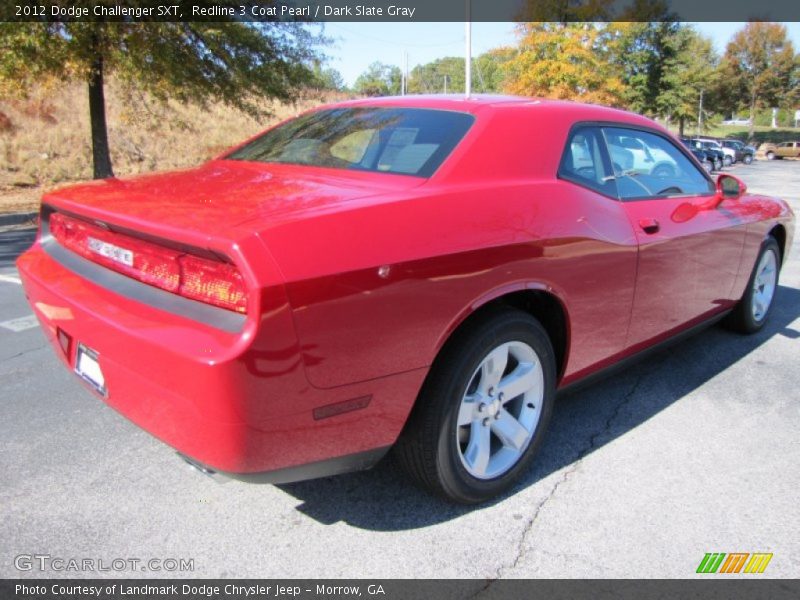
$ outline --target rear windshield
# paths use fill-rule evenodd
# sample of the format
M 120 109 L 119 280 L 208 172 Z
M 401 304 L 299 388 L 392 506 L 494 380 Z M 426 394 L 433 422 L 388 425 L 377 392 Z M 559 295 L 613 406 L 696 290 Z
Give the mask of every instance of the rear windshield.
M 365 108 L 341 108 L 316 111 L 289 121 L 271 130 L 230 154 L 227 159 L 382 172 L 427 177 L 431 176 L 463 137 L 473 122 L 474 116 L 464 113 L 430 109 L 384 108 L 369 107 Z

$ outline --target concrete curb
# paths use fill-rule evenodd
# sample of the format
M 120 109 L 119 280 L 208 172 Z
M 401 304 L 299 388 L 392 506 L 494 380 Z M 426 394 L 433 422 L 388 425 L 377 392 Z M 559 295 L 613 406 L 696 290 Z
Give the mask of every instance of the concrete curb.
M 25 213 L 20 213 L 0 214 L 0 227 L 22 224 L 29 222 L 33 225 L 38 216 L 38 212 L 27 212 Z

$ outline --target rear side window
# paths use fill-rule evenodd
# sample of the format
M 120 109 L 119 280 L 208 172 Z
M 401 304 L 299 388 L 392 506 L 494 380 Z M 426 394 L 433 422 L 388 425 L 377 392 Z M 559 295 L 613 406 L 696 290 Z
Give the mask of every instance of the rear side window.
M 427 177 L 431 176 L 457 145 L 474 121 L 474 116 L 465 113 L 427 109 L 360 107 L 322 110 L 307 114 L 287 122 L 269 131 L 227 156 L 226 159 L 274 163 L 283 163 L 321 167 L 381 172 Z
M 558 176 L 577 184 L 597 191 L 608 196 L 616 197 L 616 185 L 607 161 L 604 157 L 603 140 L 601 131 L 598 127 L 586 126 L 576 128 L 572 130 L 559 167 Z

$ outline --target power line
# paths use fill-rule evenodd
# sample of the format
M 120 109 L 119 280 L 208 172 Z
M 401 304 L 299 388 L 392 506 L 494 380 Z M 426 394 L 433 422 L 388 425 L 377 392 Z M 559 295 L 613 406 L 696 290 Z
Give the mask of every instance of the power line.
M 396 46 L 423 47 L 439 47 L 451 45 L 459 43 L 463 41 L 463 37 L 458 39 L 446 42 L 440 43 L 421 44 L 417 43 L 411 43 L 404 41 L 397 41 L 397 42 L 347 29 L 338 24 L 332 23 L 327 23 L 327 27 L 333 27 L 341 30 L 347 33 L 375 41 Z

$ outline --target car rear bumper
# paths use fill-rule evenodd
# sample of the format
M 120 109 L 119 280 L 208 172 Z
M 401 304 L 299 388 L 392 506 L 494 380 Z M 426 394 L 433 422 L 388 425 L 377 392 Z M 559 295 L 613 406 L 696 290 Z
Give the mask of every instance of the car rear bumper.
M 62 362 L 74 372 L 78 343 L 95 350 L 108 389 L 104 401 L 143 429 L 210 470 L 249 480 L 282 481 L 308 478 L 371 466 L 393 443 L 403 426 L 426 372 L 422 369 L 332 390 L 319 390 L 309 385 L 302 368 L 301 349 L 295 337 L 291 313 L 281 299 L 261 310 L 263 315 L 238 332 L 227 331 L 153 307 L 89 281 L 57 261 L 38 242 L 17 261 L 26 294 L 47 337 Z M 68 335 L 69 345 L 64 350 L 58 332 Z

